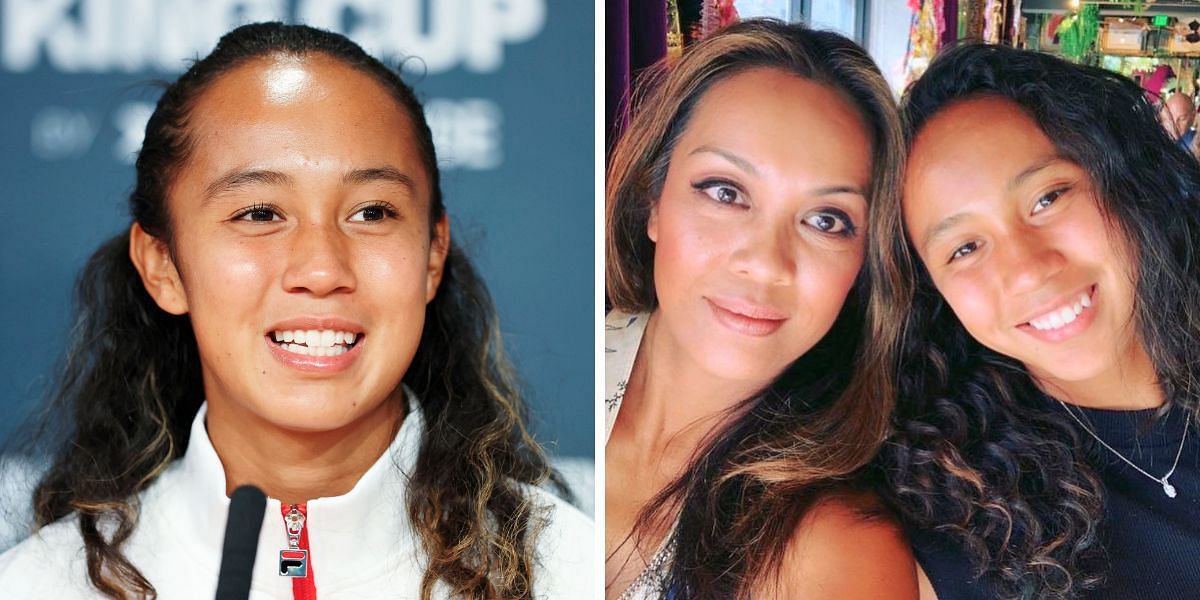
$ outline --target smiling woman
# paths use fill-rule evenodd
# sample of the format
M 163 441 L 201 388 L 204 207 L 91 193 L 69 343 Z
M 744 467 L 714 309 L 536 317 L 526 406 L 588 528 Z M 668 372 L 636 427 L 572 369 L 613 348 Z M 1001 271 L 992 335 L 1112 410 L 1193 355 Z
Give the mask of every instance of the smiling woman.
M 875 274 L 873 327 L 885 352 L 864 391 L 896 401 L 895 433 L 879 457 L 891 496 L 913 538 L 914 551 L 929 580 L 927 595 L 948 599 L 1037 598 L 1171 599 L 1193 595 L 1200 582 L 1193 558 L 1200 550 L 1200 449 L 1195 432 L 1200 404 L 1200 265 L 1195 256 L 1200 234 L 1200 172 L 1194 159 L 1167 137 L 1139 86 L 1118 74 L 1004 46 L 965 45 L 943 52 L 906 94 L 902 110 L 910 152 L 902 200 L 873 208 L 874 252 L 882 261 Z
M 229 492 L 243 484 L 255 484 L 269 496 L 251 597 L 437 597 L 492 598 L 580 597 L 590 594 L 590 522 L 542 484 L 564 490 L 525 427 L 522 403 L 503 355 L 488 294 L 466 258 L 451 241 L 431 135 L 421 106 L 398 76 L 341 36 L 312 28 L 271 23 L 240 27 L 166 90 L 148 124 L 130 204 L 134 223 L 96 253 L 80 279 L 80 322 L 53 413 L 65 418 L 58 454 L 34 493 L 39 533 L 0 557 L 0 586 L 16 597 L 213 597 Z M 300 563 L 282 558 L 288 550 L 305 552 Z M 186 578 L 177 560 L 190 560 Z

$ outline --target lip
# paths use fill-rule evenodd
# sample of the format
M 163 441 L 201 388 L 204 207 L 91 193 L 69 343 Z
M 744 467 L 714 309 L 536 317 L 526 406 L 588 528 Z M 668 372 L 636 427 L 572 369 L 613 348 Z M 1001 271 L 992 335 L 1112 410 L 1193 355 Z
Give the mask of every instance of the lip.
M 368 343 L 362 325 L 339 317 L 326 317 L 303 317 L 285 320 L 274 324 L 263 336 L 264 341 L 273 356 L 286 367 L 307 373 L 334 374 L 348 369 L 362 352 L 362 348 Z M 286 330 L 329 330 L 350 332 L 360 336 L 352 347 L 342 354 L 335 356 L 325 356 L 321 357 L 296 354 L 283 349 L 272 337 L 272 332 Z
M 1064 341 L 1073 338 L 1085 330 L 1094 322 L 1098 305 L 1098 285 L 1094 285 L 1061 298 L 1054 304 L 1049 304 L 1030 316 L 1029 320 L 1040 317 L 1055 309 L 1066 305 L 1072 302 L 1071 298 L 1076 298 L 1086 290 L 1091 298 L 1091 306 L 1079 314 L 1074 321 L 1060 328 L 1051 330 L 1039 330 L 1032 326 L 1027 320 L 1018 325 L 1018 329 L 1039 340 L 1052 343 Z
M 765 337 L 777 331 L 788 318 L 786 314 L 773 308 L 734 298 L 718 298 L 704 297 L 718 322 L 735 332 L 754 337 Z

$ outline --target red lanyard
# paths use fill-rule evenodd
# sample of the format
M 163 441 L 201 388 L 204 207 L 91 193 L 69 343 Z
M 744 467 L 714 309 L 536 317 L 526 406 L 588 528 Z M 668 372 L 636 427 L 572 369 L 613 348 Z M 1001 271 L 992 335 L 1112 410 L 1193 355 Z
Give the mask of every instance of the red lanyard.
M 307 503 L 292 505 L 281 503 L 281 511 L 289 542 L 288 548 L 280 551 L 279 575 L 292 577 L 293 593 L 294 600 L 316 600 L 317 596 L 314 580 L 313 562 L 309 550 L 309 542 L 306 524 L 307 518 Z

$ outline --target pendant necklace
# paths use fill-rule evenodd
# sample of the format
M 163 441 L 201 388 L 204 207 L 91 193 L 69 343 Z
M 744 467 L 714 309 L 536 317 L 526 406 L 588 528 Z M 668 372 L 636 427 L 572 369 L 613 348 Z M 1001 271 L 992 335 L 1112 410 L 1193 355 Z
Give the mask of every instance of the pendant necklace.
M 1177 494 L 1176 489 L 1168 480 L 1176 470 L 1182 451 L 1183 447 L 1186 442 L 1190 421 L 1185 419 L 1185 426 L 1183 436 L 1173 464 L 1166 474 L 1160 478 L 1152 475 L 1135 464 L 1114 448 L 1108 444 L 1094 432 L 1061 400 L 1056 399 L 1063 407 L 1066 412 L 1089 434 L 1104 447 L 1138 472 L 1151 479 L 1161 484 L 1164 494 L 1170 498 L 1175 498 Z

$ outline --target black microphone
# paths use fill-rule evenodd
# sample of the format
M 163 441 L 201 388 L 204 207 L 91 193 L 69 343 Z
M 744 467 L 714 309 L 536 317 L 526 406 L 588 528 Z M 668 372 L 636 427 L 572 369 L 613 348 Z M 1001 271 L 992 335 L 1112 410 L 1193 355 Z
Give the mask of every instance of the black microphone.
M 244 485 L 235 489 L 232 493 L 225 533 L 215 600 L 246 600 L 249 594 L 259 535 L 264 517 L 266 502 L 266 497 L 262 491 L 253 485 Z

